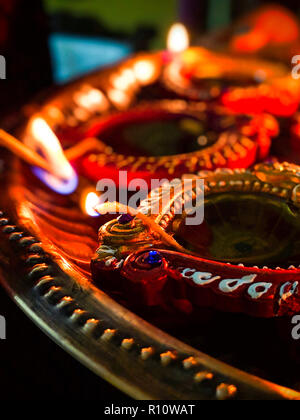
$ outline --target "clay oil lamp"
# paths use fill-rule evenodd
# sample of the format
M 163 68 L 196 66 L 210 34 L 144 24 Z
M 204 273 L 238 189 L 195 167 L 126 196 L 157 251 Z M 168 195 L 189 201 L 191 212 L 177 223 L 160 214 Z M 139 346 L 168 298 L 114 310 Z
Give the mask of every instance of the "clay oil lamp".
M 99 202 L 99 196 L 95 187 L 86 178 L 79 175 L 70 162 L 70 156 L 64 151 L 58 138 L 47 122 L 41 116 L 35 116 L 30 121 L 27 128 L 23 134 L 23 142 L 1 129 L 0 134 L 0 145 L 11 151 L 13 155 L 19 159 L 11 159 L 13 172 L 11 186 L 7 191 L 7 196 L 15 202 L 21 203 L 18 208 L 20 217 L 23 218 L 23 209 L 27 206 L 43 219 L 51 218 L 51 223 L 48 227 L 48 234 L 50 229 L 56 230 L 57 226 L 66 225 L 66 219 L 72 226 L 72 220 L 80 220 L 81 223 L 97 227 L 99 222 L 92 219 L 100 216 L 93 209 Z M 56 240 L 65 240 L 61 236 L 54 234 Z M 67 151 L 73 155 L 75 149 L 71 147 Z
M 185 173 L 196 173 L 201 170 L 212 170 L 220 167 L 237 168 L 246 168 L 267 157 L 269 153 L 272 138 L 278 134 L 278 124 L 272 117 L 261 114 L 250 116 L 233 112 L 217 104 L 179 99 L 146 99 L 145 88 L 161 82 L 164 69 L 172 68 L 173 64 L 182 61 L 182 56 L 193 54 L 197 49 L 185 50 L 189 42 L 177 42 L 181 50 L 170 49 L 163 53 L 142 54 L 135 56 L 112 68 L 98 72 L 70 85 L 30 113 L 29 121 L 20 138 L 38 153 L 40 143 L 44 152 L 46 145 L 55 145 L 55 150 L 59 150 L 60 162 L 64 156 L 76 175 L 69 178 L 69 183 L 58 185 L 53 178 L 54 190 L 62 194 L 71 194 L 78 189 L 75 184 L 79 182 L 79 189 L 86 188 L 92 181 L 93 185 L 103 178 L 110 178 L 119 185 L 119 171 L 128 171 L 128 182 L 135 177 L 150 182 L 154 175 L 156 179 L 180 177 Z M 49 186 L 49 176 L 37 169 L 33 172 Z M 51 158 L 50 167 L 59 166 L 54 153 L 48 151 L 45 156 Z M 277 66 L 273 65 L 268 71 L 273 74 L 277 72 Z M 141 101 L 141 95 L 144 91 L 145 98 Z M 43 119 L 45 123 L 35 124 Z
M 136 178 L 144 180 L 149 184 L 153 178 L 158 179 L 179 177 L 186 173 L 196 173 L 201 170 L 211 170 L 222 167 L 235 168 L 246 168 L 268 156 L 272 140 L 278 133 L 278 123 L 272 116 L 265 114 L 253 116 L 241 115 L 230 112 L 221 107 L 211 106 L 204 103 L 187 102 L 182 100 L 147 101 L 123 110 L 111 110 L 101 114 L 98 110 L 90 113 L 88 120 L 76 128 L 78 142 L 69 136 L 63 137 L 67 124 L 64 118 L 52 119 L 54 105 L 49 105 L 38 114 L 34 114 L 22 134 L 22 138 L 27 148 L 37 154 L 41 152 L 46 161 L 46 165 L 33 168 L 34 175 L 51 189 L 62 195 L 68 195 L 92 185 L 95 191 L 95 183 L 104 178 L 113 180 L 118 186 L 127 187 L 127 183 Z M 121 171 L 125 171 L 129 174 L 124 185 L 120 181 L 119 176 Z M 85 94 L 94 99 L 101 97 L 93 89 Z M 66 179 L 62 183 L 61 175 L 66 175 Z
M 277 116 L 291 116 L 298 108 L 300 100 L 300 92 L 299 83 L 292 78 L 290 69 L 284 65 L 253 58 L 233 56 L 215 52 L 204 48 L 194 47 L 184 51 L 165 68 L 163 79 L 166 86 L 180 96 L 194 100 L 215 101 L 236 112 L 254 113 L 267 112 Z
M 236 53 L 251 54 L 255 54 L 265 58 L 285 62 L 289 65 L 292 57 L 299 52 L 300 38 L 300 27 L 298 17 L 289 10 L 279 5 L 272 4 L 261 7 L 243 17 L 229 29 L 229 39 L 226 37 L 230 47 L 230 50 Z
M 177 183 L 176 193 L 171 194 L 167 207 L 163 198 L 169 189 L 164 186 L 153 192 L 135 213 L 130 210 L 128 214 L 101 227 L 99 233 L 100 246 L 91 262 L 94 281 L 107 291 L 122 293 L 132 306 L 144 305 L 154 309 L 161 306 L 172 306 L 184 312 L 192 312 L 193 308 L 208 307 L 229 312 L 240 312 L 257 317 L 271 318 L 296 313 L 300 308 L 299 282 L 300 274 L 299 234 L 300 230 L 299 195 L 300 167 L 287 164 L 259 164 L 252 170 L 220 170 L 202 173 L 197 177 L 189 177 L 188 188 L 183 179 Z M 187 212 L 181 214 L 177 211 L 185 204 L 194 202 L 202 193 L 205 217 L 202 224 L 189 226 L 186 222 Z M 197 182 L 201 178 L 205 181 L 200 188 Z M 158 204 L 161 210 L 156 212 Z
M 139 54 L 114 67 L 96 72 L 70 85 L 49 99 L 30 115 L 29 123 L 21 137 L 30 145 L 34 136 L 32 121 L 38 118 L 44 119 L 59 142 L 66 158 L 80 178 L 94 183 L 103 178 L 113 179 L 119 186 L 119 171 L 128 171 L 128 181 L 134 178 L 144 179 L 148 182 L 154 177 L 172 179 L 186 173 L 196 173 L 201 170 L 212 170 L 220 167 L 239 168 L 246 168 L 267 157 L 269 153 L 271 138 L 278 134 L 278 126 L 275 120 L 260 113 L 253 117 L 231 111 L 215 103 L 178 99 L 181 94 L 174 89 L 173 99 L 161 99 L 159 95 L 151 98 L 147 97 L 147 88 L 170 81 L 174 72 L 180 66 L 180 73 L 190 84 L 196 77 L 200 67 L 204 73 L 208 71 L 210 80 L 222 80 L 221 67 L 232 85 L 242 78 L 248 87 L 249 79 L 279 78 L 285 74 L 285 68 L 275 65 L 261 65 L 254 60 L 250 63 L 213 53 L 197 48 L 188 49 L 189 42 L 187 31 L 181 25 L 174 25 L 170 32 L 168 40 L 168 50 L 163 52 Z M 217 89 L 213 89 L 213 100 L 218 97 Z M 45 138 L 39 129 L 38 138 Z M 67 192 L 73 189 L 75 185 L 71 185 Z
M 163 178 L 172 179 L 186 173 L 195 173 L 201 170 L 211 170 L 219 167 L 240 168 L 245 168 L 268 156 L 271 143 L 271 138 L 277 134 L 278 128 L 277 122 L 269 115 L 260 115 L 254 117 L 230 113 L 219 107 L 210 107 L 203 103 L 164 100 L 166 101 L 153 101 L 136 106 L 121 112 L 116 112 L 93 121 L 84 137 L 96 139 L 98 143 L 98 150 L 87 155 L 81 160 L 78 166 L 79 170 L 95 182 L 104 177 L 112 179 L 119 183 L 119 171 L 128 171 L 128 181 L 136 178 L 143 179 L 149 182 L 153 178 Z

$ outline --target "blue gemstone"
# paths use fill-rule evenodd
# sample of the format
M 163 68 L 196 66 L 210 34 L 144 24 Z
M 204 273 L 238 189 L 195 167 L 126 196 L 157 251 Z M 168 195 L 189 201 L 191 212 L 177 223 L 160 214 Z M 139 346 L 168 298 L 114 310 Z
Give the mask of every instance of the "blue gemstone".
M 129 214 L 124 214 L 120 216 L 119 215 L 118 222 L 119 224 L 124 225 L 130 223 L 134 218 L 134 216 L 132 216 Z
M 156 266 L 161 265 L 162 261 L 162 255 L 157 251 L 150 251 L 148 255 L 144 261 L 150 265 Z

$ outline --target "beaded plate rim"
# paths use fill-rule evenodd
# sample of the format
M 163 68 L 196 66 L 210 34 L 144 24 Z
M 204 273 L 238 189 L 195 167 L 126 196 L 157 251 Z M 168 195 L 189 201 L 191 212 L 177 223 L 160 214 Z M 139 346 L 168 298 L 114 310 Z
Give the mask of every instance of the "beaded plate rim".
M 56 260 L 57 256 L 50 255 L 47 248 L 34 234 L 32 229 L 20 227 L 10 212 L 0 211 L 0 242 L 1 246 L 0 263 L 0 278 L 5 289 L 27 316 L 53 340 L 88 368 L 129 395 L 137 399 L 158 399 L 199 400 L 204 399 L 221 400 L 233 398 L 240 399 L 300 399 L 298 392 L 265 381 L 227 365 L 200 352 L 172 337 L 147 323 L 100 292 L 101 301 L 92 289 L 83 287 L 76 282 L 76 274 L 61 270 Z M 10 274 L 10 279 L 3 275 L 4 270 Z

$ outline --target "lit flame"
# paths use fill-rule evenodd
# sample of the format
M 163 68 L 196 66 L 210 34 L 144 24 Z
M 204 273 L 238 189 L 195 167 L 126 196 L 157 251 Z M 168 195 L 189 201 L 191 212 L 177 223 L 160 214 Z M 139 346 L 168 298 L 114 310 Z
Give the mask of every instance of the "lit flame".
M 43 156 L 49 164 L 49 173 L 39 168 L 34 168 L 35 174 L 52 189 L 62 194 L 71 194 L 77 187 L 78 183 L 78 179 L 76 174 L 69 162 L 65 156 L 59 140 L 46 121 L 43 118 L 37 117 L 33 119 L 29 125 L 29 132 L 24 141 L 28 146 Z
M 83 209 L 84 212 L 88 215 L 92 217 L 98 217 L 99 215 L 99 213 L 95 211 L 95 208 L 98 204 L 99 206 L 99 196 L 94 192 L 84 192 L 83 195 L 83 201 L 82 203 L 84 208 Z
M 183 24 L 177 23 L 171 27 L 171 28 L 168 35 L 167 43 L 167 47 L 170 52 L 175 53 L 179 53 L 185 51 L 189 46 L 190 41 L 188 32 L 186 28 Z
M 41 118 L 35 118 L 31 124 L 31 132 L 33 140 L 29 146 L 42 153 L 42 154 L 49 163 L 49 165 L 51 168 L 51 172 L 60 178 L 67 180 L 71 179 L 73 177 L 74 173 L 73 169 L 68 161 L 65 156 L 59 140 L 46 122 L 46 121 Z

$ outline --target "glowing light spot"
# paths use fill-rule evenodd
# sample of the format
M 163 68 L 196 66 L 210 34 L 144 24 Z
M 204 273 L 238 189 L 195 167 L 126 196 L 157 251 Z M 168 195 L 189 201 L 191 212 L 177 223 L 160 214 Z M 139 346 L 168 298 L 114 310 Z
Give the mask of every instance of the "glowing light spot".
M 99 215 L 100 214 L 93 209 L 98 205 L 99 205 L 99 196 L 94 192 L 89 192 L 87 193 L 88 194 L 84 193 L 84 209 L 85 213 L 92 217 L 98 217 Z
M 109 108 L 109 103 L 107 99 L 103 93 L 99 90 L 88 86 L 84 86 L 81 91 L 74 94 L 74 102 L 79 106 L 88 110 L 93 111 L 106 112 Z
M 133 71 L 129 69 L 125 69 L 120 73 L 116 75 L 112 75 L 111 82 L 114 88 L 125 91 L 133 87 L 136 83 L 136 79 Z
M 157 73 L 157 69 L 155 64 L 156 63 L 149 59 L 144 59 L 136 62 L 133 69 L 136 78 L 141 84 L 146 85 L 151 83 L 155 80 Z
M 26 137 L 25 142 L 29 147 L 42 154 L 44 158 L 48 161 L 51 168 L 51 172 L 59 178 L 66 180 L 70 180 L 76 176 L 74 170 L 65 156 L 59 140 L 45 120 L 41 118 L 34 118 L 29 126 L 29 135 Z
M 201 146 L 206 146 L 208 142 L 208 140 L 206 136 L 199 136 L 198 140 L 198 144 Z
M 185 26 L 179 23 L 175 23 L 171 28 L 168 35 L 167 43 L 167 47 L 169 51 L 175 53 L 179 53 L 185 51 L 189 46 L 190 41 L 189 40 L 189 35 L 187 30 Z
M 24 142 L 29 147 L 42 155 L 46 159 L 49 164 L 49 172 L 39 168 L 35 167 L 33 169 L 34 174 L 51 189 L 61 194 L 65 195 L 73 193 L 78 185 L 78 177 L 65 155 L 59 140 L 46 121 L 42 118 L 36 116 L 29 124 L 28 130 Z
M 122 90 L 114 89 L 110 89 L 108 92 L 109 99 L 112 101 L 115 106 L 122 109 L 128 107 L 130 104 L 131 99 L 129 95 Z
M 266 72 L 262 69 L 260 69 L 256 71 L 254 75 L 254 79 L 259 83 L 261 83 L 265 81 L 266 81 L 267 77 L 267 76 Z

